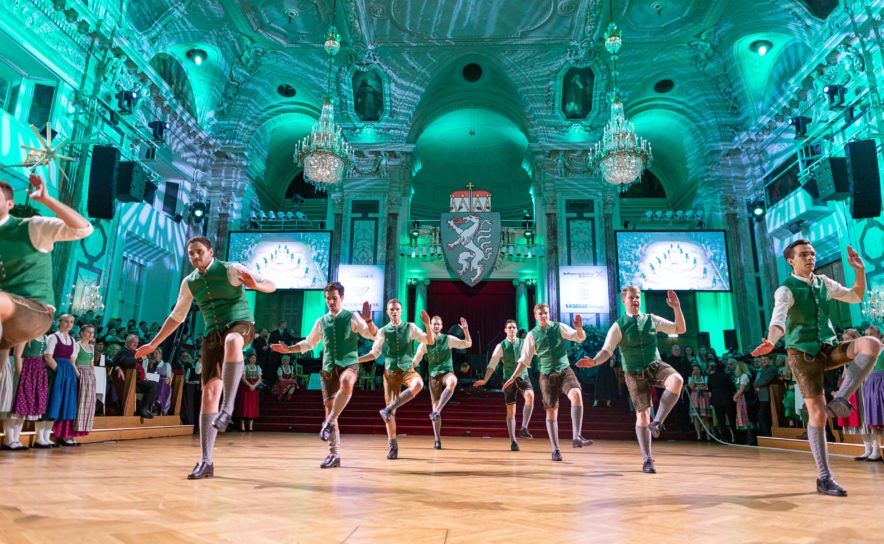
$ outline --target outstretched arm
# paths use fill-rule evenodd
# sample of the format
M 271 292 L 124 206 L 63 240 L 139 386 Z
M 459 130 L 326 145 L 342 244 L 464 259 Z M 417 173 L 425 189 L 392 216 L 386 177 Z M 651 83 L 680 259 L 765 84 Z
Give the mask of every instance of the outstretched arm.
M 492 376 L 496 368 L 503 356 L 503 349 L 499 343 L 495 348 L 486 369 L 483 379 L 474 382 L 473 387 L 479 387 L 484 386 Z
M 864 297 L 866 290 L 866 283 L 865 266 L 863 261 L 859 254 L 850 246 L 847 246 L 848 264 L 855 272 L 855 276 L 854 285 L 849 289 L 861 302 Z
M 91 224 L 80 214 L 75 210 L 59 201 L 48 193 L 44 180 L 38 175 L 32 173 L 29 177 L 29 181 L 32 191 L 28 194 L 31 199 L 45 206 L 50 210 L 69 227 L 73 229 L 84 229 L 89 228 L 91 234 Z
M 179 327 L 186 317 L 193 300 L 192 294 L 184 279 L 181 284 L 177 301 L 171 313 L 165 320 L 161 328 L 150 342 L 140 347 L 136 352 L 135 357 L 139 359 L 146 356 L 156 350 L 162 343 L 167 338 Z
M 677 295 L 675 291 L 669 290 L 667 294 L 666 304 L 674 310 L 675 318 L 676 330 L 675 334 L 684 334 L 686 331 L 686 324 L 682 309 Z

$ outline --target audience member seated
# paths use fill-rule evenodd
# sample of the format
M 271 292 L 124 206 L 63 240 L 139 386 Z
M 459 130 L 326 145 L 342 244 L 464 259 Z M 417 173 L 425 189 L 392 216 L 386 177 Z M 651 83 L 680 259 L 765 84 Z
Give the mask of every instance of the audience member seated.
M 134 355 L 139 343 L 139 337 L 134 334 L 127 337 L 124 345 L 112 360 L 111 365 L 114 369 L 114 381 L 118 384 L 117 393 L 122 400 L 123 389 L 125 382 L 125 375 L 124 370 L 132 369 L 136 370 L 137 391 L 142 394 L 141 409 L 135 414 L 145 418 L 153 418 L 154 414 L 149 409 L 157 399 L 160 387 L 157 382 L 145 380 L 145 371 L 141 360 L 136 359 Z
M 272 392 L 273 396 L 279 400 L 290 400 L 294 392 L 298 390 L 299 385 L 294 375 L 294 368 L 291 364 L 291 357 L 287 355 L 283 355 L 281 359 L 281 363 L 277 373 L 277 380 L 273 387 Z

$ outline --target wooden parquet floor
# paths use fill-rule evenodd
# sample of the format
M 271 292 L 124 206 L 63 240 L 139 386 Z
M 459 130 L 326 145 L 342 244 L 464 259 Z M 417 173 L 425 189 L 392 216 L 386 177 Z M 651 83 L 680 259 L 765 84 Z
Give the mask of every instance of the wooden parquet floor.
M 643 475 L 636 443 L 607 441 L 582 449 L 563 448 L 565 463 L 551 463 L 545 437 L 522 441 L 522 452 L 510 453 L 506 439 L 445 438 L 445 450 L 433 451 L 431 437 L 401 437 L 399 461 L 387 461 L 385 439 L 378 436 L 344 436 L 342 468 L 319 470 L 327 449 L 316 435 L 257 433 L 220 436 L 216 453 L 216 478 L 197 482 L 184 479 L 200 452 L 196 437 L 179 437 L 84 445 L 84 447 L 0 454 L 0 542 L 21 543 L 259 543 L 270 542 L 341 543 L 465 543 L 644 542 L 648 543 L 753 542 L 878 542 L 884 531 L 884 463 L 862 463 L 838 456 L 831 461 L 838 480 L 851 494 L 846 498 L 821 497 L 814 490 L 815 469 L 809 454 L 676 442 L 655 443 L 658 475 Z

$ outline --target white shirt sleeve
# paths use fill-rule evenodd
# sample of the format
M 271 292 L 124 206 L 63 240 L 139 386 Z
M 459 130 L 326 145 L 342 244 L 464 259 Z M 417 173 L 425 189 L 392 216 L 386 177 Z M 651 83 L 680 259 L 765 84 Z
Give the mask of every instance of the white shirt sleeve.
M 568 325 L 564 323 L 559 323 L 561 336 L 565 339 L 576 342 L 582 342 L 585 338 L 585 331 L 582 330 L 578 331 Z
M 491 356 L 491 358 L 485 371 L 491 370 L 493 371 L 499 363 L 503 356 L 503 350 L 501 344 L 497 344 Z
M 28 219 L 28 231 L 31 242 L 37 250 L 46 253 L 52 251 L 55 242 L 60 241 L 71 241 L 85 238 L 91 234 L 94 230 L 91 224 L 86 227 L 80 228 L 71 228 L 60 219 L 55 217 L 42 217 L 36 216 Z
M 294 345 L 298 347 L 300 352 L 309 351 L 315 348 L 322 339 L 321 317 L 315 321 L 315 322 L 308 336 Z
M 376 336 L 370 352 L 365 356 L 370 356 L 374 359 L 377 359 L 381 354 L 385 339 L 384 329 L 380 327 Z
M 74 342 L 73 350 L 71 356 L 71 361 L 76 362 L 76 359 L 79 352 L 81 348 L 79 342 Z
M 409 340 L 415 340 L 425 345 L 428 342 L 429 338 L 428 334 L 423 331 L 413 323 L 409 323 Z
M 246 272 L 257 282 L 263 282 L 264 278 L 260 274 L 249 269 L 240 263 L 227 263 L 227 269 L 226 267 L 228 281 L 234 286 L 238 286 L 242 285 L 242 279 L 241 272 Z
M 668 334 L 676 334 L 677 331 L 675 322 L 666 319 L 661 317 L 654 314 L 649 314 L 652 321 L 657 332 Z
M 369 326 L 362 316 L 358 312 L 353 312 L 351 320 L 351 327 L 352 331 L 367 339 L 374 340 L 375 338 L 370 332 Z
M 835 299 L 847 303 L 859 303 L 863 300 L 858 295 L 838 282 L 824 275 L 820 275 L 820 277 L 827 289 L 827 295 L 829 300 Z
M 420 343 L 416 352 L 413 358 L 413 365 L 417 365 L 427 353 L 427 349 L 426 344 Z
M 749 385 L 749 378 L 748 374 L 742 374 L 740 377 L 740 382 L 739 380 L 740 385 Z
M 771 315 L 770 326 L 778 326 L 785 332 L 785 323 L 788 311 L 794 303 L 794 298 L 789 288 L 785 286 L 781 286 L 774 292 L 774 308 Z
M 44 352 L 45 355 L 50 355 L 54 356 L 55 349 L 58 342 L 58 338 L 56 334 L 51 334 L 46 337 L 46 344 Z
M 622 333 L 620 329 L 619 324 L 615 322 L 610 328 L 607 334 L 601 350 L 604 351 L 613 356 L 615 350 L 621 341 L 622 339 Z
M 531 361 L 536 352 L 534 339 L 532 333 L 528 332 L 523 342 L 521 354 L 517 362 L 519 364 L 524 364 L 529 367 L 531 366 Z
M 185 278 L 181 283 L 177 301 L 170 315 L 173 320 L 180 323 L 184 321 L 191 306 L 193 299 L 193 297 Z
M 461 339 L 457 337 L 452 335 L 448 335 L 448 344 L 450 348 L 455 349 L 466 349 L 471 348 L 472 344 L 471 340 Z

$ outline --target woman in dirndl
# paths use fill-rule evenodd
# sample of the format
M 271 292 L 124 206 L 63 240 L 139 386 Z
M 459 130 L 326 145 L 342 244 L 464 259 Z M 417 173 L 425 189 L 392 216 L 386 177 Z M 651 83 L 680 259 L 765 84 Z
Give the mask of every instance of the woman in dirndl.
M 73 324 L 73 316 L 65 314 L 58 319 L 58 331 L 48 337 L 44 359 L 54 375 L 50 388 L 45 419 L 37 425 L 43 436 L 38 436 L 38 443 L 49 442 L 49 433 L 54 430 L 58 439 L 57 445 L 66 446 L 79 445 L 76 441 L 60 437 L 73 429 L 73 425 L 77 418 L 78 393 L 77 386 L 79 372 L 73 360 L 76 355 L 78 344 L 69 334 Z
M 262 382 L 262 376 L 261 369 L 257 364 L 257 357 L 253 351 L 247 357 L 246 364 L 240 386 L 237 400 L 238 404 L 240 421 L 240 430 L 245 432 L 247 423 L 248 431 L 252 431 L 254 421 L 259 415 L 259 411 L 260 397 L 258 388 Z

